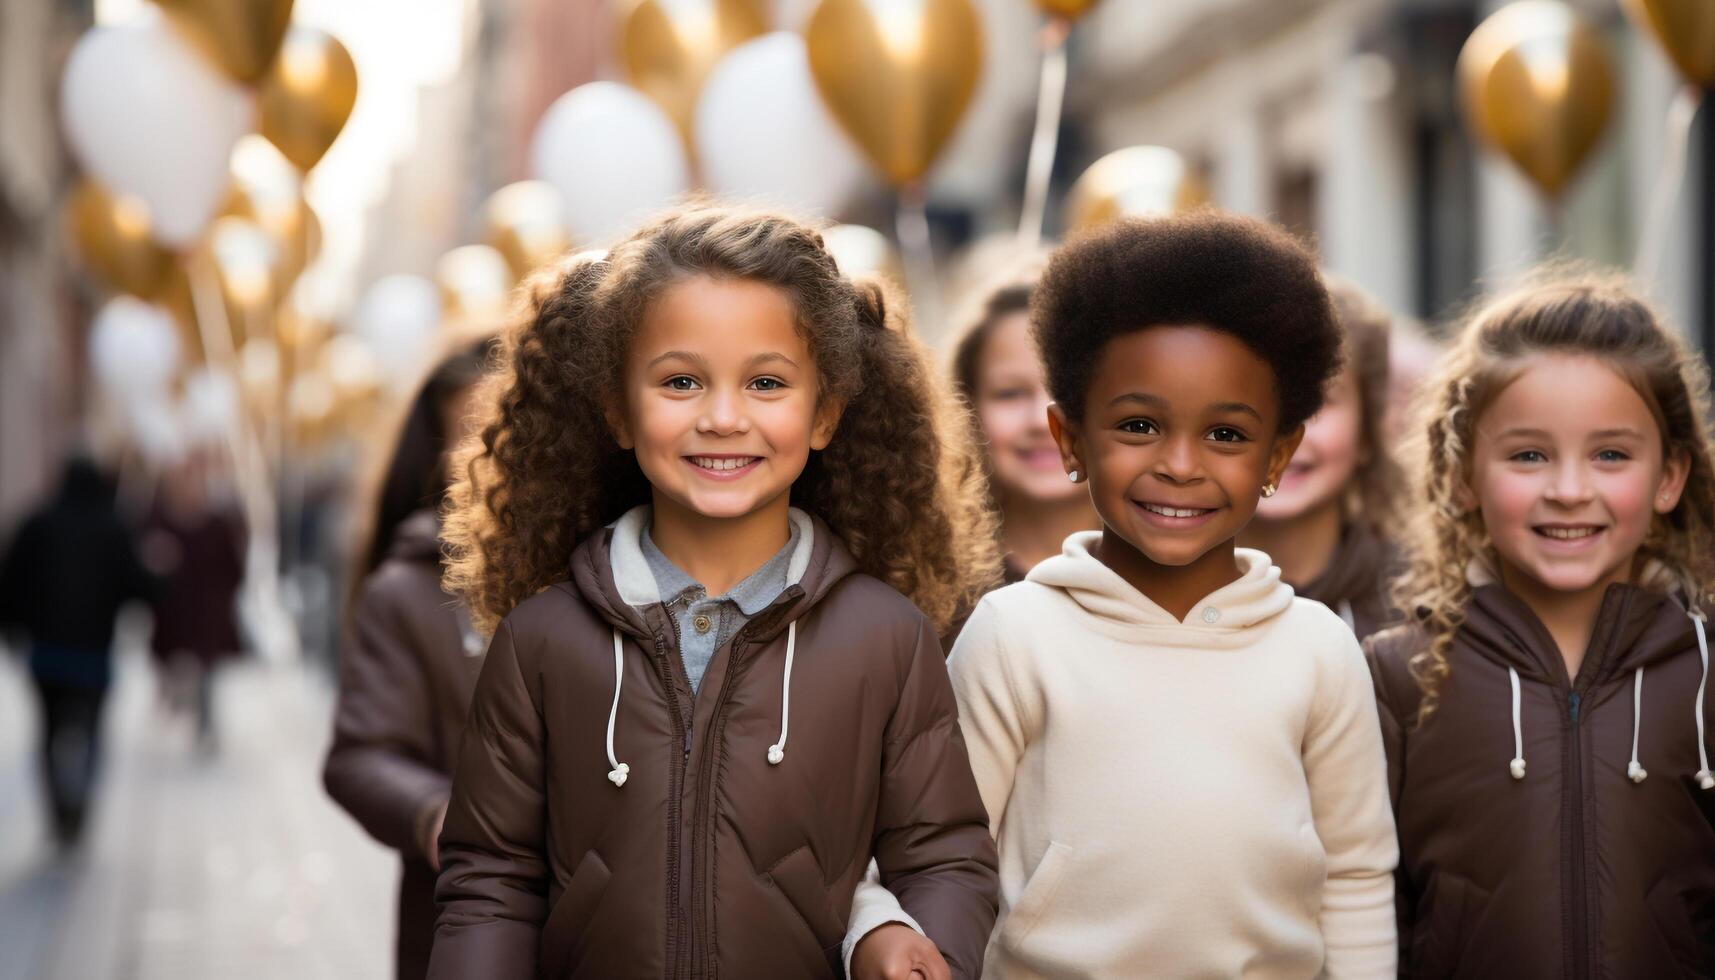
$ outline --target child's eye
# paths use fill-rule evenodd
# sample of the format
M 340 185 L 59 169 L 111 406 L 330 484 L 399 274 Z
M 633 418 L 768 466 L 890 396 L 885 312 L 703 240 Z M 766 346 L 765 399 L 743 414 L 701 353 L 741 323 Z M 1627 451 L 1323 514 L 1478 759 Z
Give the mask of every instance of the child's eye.
M 1153 421 L 1141 418 L 1123 420 L 1118 426 L 1121 431 L 1139 435 L 1150 435 L 1157 434 L 1159 430 Z
M 1614 463 L 1628 461 L 1631 457 L 1623 451 L 1615 449 L 1600 450 L 1596 455 L 1597 461 Z
M 997 401 L 1011 401 L 1030 397 L 1031 393 L 1030 389 L 1024 388 L 1007 388 L 991 393 L 988 397 Z
M 785 383 L 779 379 L 771 377 L 763 377 L 755 379 L 751 383 L 751 387 L 757 390 L 767 392 L 780 390 L 786 387 Z
M 674 391 L 685 392 L 692 391 L 699 387 L 695 379 L 689 376 L 679 375 L 666 379 L 665 386 Z
M 1242 432 L 1232 427 L 1223 426 L 1212 429 L 1208 437 L 1215 441 L 1233 443 L 1246 441 L 1248 437 Z
M 1508 458 L 1512 461 L 1527 463 L 1531 463 L 1546 462 L 1546 457 L 1542 452 L 1532 449 L 1517 452 L 1513 454 Z

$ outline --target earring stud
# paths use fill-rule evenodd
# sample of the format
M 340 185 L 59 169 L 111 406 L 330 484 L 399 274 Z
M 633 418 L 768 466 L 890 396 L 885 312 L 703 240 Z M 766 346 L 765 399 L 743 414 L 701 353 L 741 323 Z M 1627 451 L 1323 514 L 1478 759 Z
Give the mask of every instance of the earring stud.
M 1263 497 L 1268 498 L 1274 496 L 1277 491 L 1277 486 L 1273 483 L 1268 483 L 1263 486 L 1261 492 Z
M 1075 484 L 1080 481 L 1080 472 L 1075 469 L 1068 472 L 1069 481 Z

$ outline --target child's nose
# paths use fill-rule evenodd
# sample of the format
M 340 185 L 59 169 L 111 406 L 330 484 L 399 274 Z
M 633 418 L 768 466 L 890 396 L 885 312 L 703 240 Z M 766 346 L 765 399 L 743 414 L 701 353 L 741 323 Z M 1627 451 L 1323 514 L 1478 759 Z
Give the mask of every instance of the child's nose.
M 1201 472 L 1197 449 L 1198 441 L 1194 435 L 1182 435 L 1165 440 L 1155 466 L 1157 475 L 1174 483 L 1186 483 L 1195 480 Z
M 742 399 L 737 393 L 715 390 L 704 402 L 704 411 L 698 419 L 698 431 L 711 434 L 738 434 L 748 431 L 750 421 L 743 409 Z
M 1545 495 L 1549 499 L 1560 503 L 1573 504 L 1586 502 L 1592 496 L 1592 486 L 1586 468 L 1577 461 L 1569 460 L 1560 464 L 1555 470 Z

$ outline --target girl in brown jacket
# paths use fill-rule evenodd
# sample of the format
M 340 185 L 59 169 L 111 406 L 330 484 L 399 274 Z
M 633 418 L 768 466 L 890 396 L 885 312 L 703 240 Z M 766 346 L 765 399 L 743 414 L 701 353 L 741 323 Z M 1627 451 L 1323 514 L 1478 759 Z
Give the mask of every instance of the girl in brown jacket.
M 448 578 L 494 635 L 477 688 L 441 843 L 440 913 L 431 977 L 837 977 L 853 889 L 873 856 L 907 914 L 928 938 L 908 963 L 930 975 L 976 976 L 996 912 L 996 856 L 962 741 L 936 631 L 999 571 L 977 469 L 922 347 L 887 313 L 879 287 L 842 278 L 816 232 L 781 216 L 694 205 L 650 223 L 607 253 L 569 261 L 554 292 L 504 342 L 504 363 L 483 394 L 486 425 L 461 462 L 444 533 L 452 554 Z
M 1711 712 L 1705 618 L 1715 581 L 1715 496 L 1705 372 L 1639 299 L 1613 283 L 1583 278 L 1529 288 L 1478 313 L 1426 395 L 1410 568 L 1398 592 L 1416 622 L 1372 637 L 1367 646 L 1379 700 L 1401 847 L 1398 895 L 1403 972 L 1413 976 L 1623 978 L 1707 975 L 1715 966 L 1715 790 L 1704 723 Z
M 327 792 L 377 840 L 399 851 L 402 859 L 395 952 L 396 976 L 402 980 L 426 975 L 436 916 L 434 888 L 439 865 L 435 844 L 448 801 L 451 771 L 485 644 L 456 600 L 443 591 L 437 508 L 448 484 L 443 453 L 459 441 L 471 393 L 481 376 L 486 344 L 477 344 L 447 359 L 433 372 L 412 404 L 380 488 L 370 545 L 363 553 L 364 580 L 353 600 L 341 645 L 338 707 L 323 776 Z
M 1298 595 L 1321 602 L 1339 614 L 1360 640 L 1398 620 L 1387 594 L 1397 559 L 1390 539 L 1403 486 L 1401 471 L 1382 433 L 1388 388 L 1390 316 L 1372 300 L 1350 284 L 1329 282 L 1329 292 L 1343 336 L 1346 358 L 1339 373 L 1329 385 L 1322 409 L 1305 425 L 1305 435 L 1274 496 L 1259 502 L 1256 517 L 1239 536 L 1239 545 L 1267 552 Z

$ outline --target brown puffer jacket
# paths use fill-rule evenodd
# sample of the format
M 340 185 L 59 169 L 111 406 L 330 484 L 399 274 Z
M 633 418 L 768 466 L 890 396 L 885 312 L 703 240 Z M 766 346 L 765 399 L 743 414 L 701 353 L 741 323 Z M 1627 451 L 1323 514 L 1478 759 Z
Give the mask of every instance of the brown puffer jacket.
M 1320 602 L 1336 612 L 1346 621 L 1360 641 L 1399 621 L 1400 617 L 1389 600 L 1387 593 L 1399 565 L 1397 550 L 1364 523 L 1351 522 L 1343 530 L 1340 542 L 1326 569 L 1313 581 L 1293 588 L 1298 595 Z
M 783 594 L 719 648 L 694 699 L 681 662 L 673 620 L 660 602 L 636 541 L 646 513 L 641 507 L 575 549 L 571 578 L 521 603 L 497 629 L 479 684 L 441 845 L 445 866 L 437 891 L 442 907 L 430 976 L 441 978 L 836 978 L 853 891 L 873 854 L 903 906 L 939 946 L 958 977 L 976 977 L 997 908 L 996 856 L 957 722 L 957 711 L 933 627 L 904 597 L 865 574 L 825 525 L 794 512 L 801 533 Z
M 419 511 L 400 525 L 386 561 L 368 578 L 354 608 L 341 646 L 340 687 L 334 735 L 323 773 L 327 792 L 379 841 L 401 852 L 403 859 L 396 942 L 396 975 L 403 980 L 426 975 L 437 912 L 434 897 L 436 874 L 425 860 L 420 837 L 425 819 L 449 797 L 451 772 L 481 661 L 482 643 L 455 598 L 442 591 L 438 525 L 433 511 Z
M 1606 591 L 1587 652 L 1574 680 L 1543 624 L 1518 598 L 1496 584 L 1478 587 L 1449 655 L 1450 669 L 1436 709 L 1417 729 L 1412 727 L 1421 695 L 1406 665 L 1425 640 L 1420 628 L 1400 626 L 1366 643 L 1375 679 L 1401 848 L 1397 880 L 1403 976 L 1491 978 L 1658 978 L 1708 975 L 1715 967 L 1715 791 L 1701 788 L 1703 720 L 1711 711 L 1697 632 L 1682 606 L 1661 591 L 1617 584 Z

